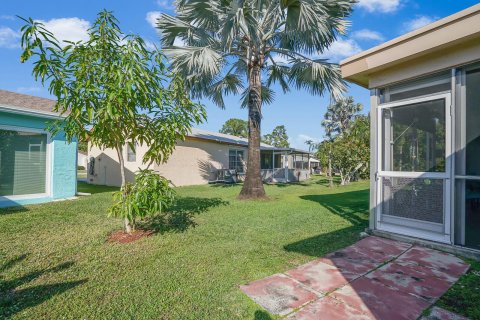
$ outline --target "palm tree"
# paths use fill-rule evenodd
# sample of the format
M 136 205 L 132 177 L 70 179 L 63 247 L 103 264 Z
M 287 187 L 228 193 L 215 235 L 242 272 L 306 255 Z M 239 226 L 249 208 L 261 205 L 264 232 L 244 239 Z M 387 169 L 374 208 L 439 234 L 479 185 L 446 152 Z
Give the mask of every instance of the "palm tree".
M 272 85 L 278 84 L 284 92 L 288 92 L 291 84 L 298 89 L 304 89 L 312 94 L 321 95 L 328 90 L 335 98 L 340 97 L 345 88 L 338 66 L 320 57 L 336 39 L 338 35 L 344 33 L 347 25 L 346 17 L 350 14 L 355 0 L 189 0 L 176 0 L 176 16 L 162 14 L 158 20 L 158 26 L 164 51 L 170 59 L 173 70 L 185 78 L 193 99 L 208 97 L 221 108 L 225 108 L 224 95 L 241 93 L 243 107 L 248 107 L 248 117 L 249 141 L 246 178 L 239 198 L 261 198 L 265 196 L 260 170 L 260 152 L 262 105 L 270 103 L 275 99 Z
M 324 127 L 327 138 L 331 142 L 336 138 L 334 137 L 341 135 L 350 128 L 358 114 L 363 108 L 362 103 L 355 103 L 353 97 L 344 98 L 338 99 L 327 107 L 327 111 L 322 122 L 322 126 Z M 332 143 L 329 144 L 328 161 L 328 168 L 329 182 L 330 186 L 333 186 L 332 161 Z
M 354 98 L 350 96 L 351 97 L 343 98 L 339 99 L 327 107 L 327 111 L 322 122 L 322 126 L 325 128 L 326 136 L 329 138 L 333 138 L 337 135 L 340 135 L 348 129 L 349 129 L 359 112 L 363 109 L 363 105 L 360 103 L 355 103 Z

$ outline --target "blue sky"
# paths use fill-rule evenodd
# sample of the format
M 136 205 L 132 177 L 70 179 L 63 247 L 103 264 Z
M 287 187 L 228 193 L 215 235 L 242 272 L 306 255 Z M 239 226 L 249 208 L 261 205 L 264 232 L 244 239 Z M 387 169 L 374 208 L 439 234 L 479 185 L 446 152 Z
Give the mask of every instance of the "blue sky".
M 134 1 L 120 0 L 79 0 L 75 1 L 55 0 L 27 0 L 23 1 L 11 0 L 2 0 L 0 11 L 0 89 L 41 96 L 49 97 L 48 91 L 35 82 L 31 75 L 31 64 L 20 64 L 19 31 L 22 24 L 15 16 L 31 17 L 41 21 L 61 39 L 79 40 L 84 38 L 88 28 L 98 12 L 105 8 L 112 11 L 120 21 L 122 30 L 127 33 L 137 34 L 152 42 L 158 42 L 158 37 L 152 24 L 160 12 L 173 13 L 172 0 L 138 0 Z M 340 39 L 331 47 L 328 56 L 331 60 L 337 62 L 347 57 L 476 4 L 478 1 L 464 0 L 360 0 L 350 18 L 351 26 L 346 36 Z M 306 148 L 304 141 L 308 139 L 319 141 L 323 139 L 323 131 L 320 124 L 328 104 L 328 98 L 312 96 L 305 92 L 293 90 L 286 95 L 277 90 L 275 103 L 264 107 L 262 129 L 263 133 L 271 132 L 276 125 L 285 125 L 293 147 Z M 202 101 L 207 108 L 208 120 L 199 127 L 217 132 L 227 119 L 234 117 L 246 119 L 248 111 L 240 108 L 239 97 L 227 97 L 227 109 L 221 110 L 208 100 Z M 364 104 L 364 113 L 368 110 L 369 94 L 367 90 L 352 84 L 347 94 Z

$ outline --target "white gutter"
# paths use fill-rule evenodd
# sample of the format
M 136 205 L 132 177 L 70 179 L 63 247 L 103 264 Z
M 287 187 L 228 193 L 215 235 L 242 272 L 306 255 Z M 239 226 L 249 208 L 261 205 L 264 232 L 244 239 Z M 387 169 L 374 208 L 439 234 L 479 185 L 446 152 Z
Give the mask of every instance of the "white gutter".
M 26 108 L 20 107 L 15 106 L 3 105 L 0 104 L 0 111 L 3 111 L 9 113 L 25 115 L 30 116 L 34 116 L 46 118 L 53 119 L 61 120 L 66 118 L 66 116 L 63 116 L 58 113 L 45 111 Z

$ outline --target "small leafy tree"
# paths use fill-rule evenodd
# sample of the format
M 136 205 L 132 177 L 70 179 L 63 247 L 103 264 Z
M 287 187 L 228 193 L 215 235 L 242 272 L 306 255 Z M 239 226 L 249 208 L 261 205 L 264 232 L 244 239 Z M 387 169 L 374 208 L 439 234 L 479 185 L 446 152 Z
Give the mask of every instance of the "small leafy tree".
M 22 28 L 22 49 L 21 61 L 33 60 L 33 74 L 35 79 L 48 86 L 50 93 L 58 99 L 54 110 L 66 115 L 65 121 L 52 127 L 53 133 L 62 127 L 69 142 L 77 139 L 84 142 L 87 136 L 92 145 L 101 148 L 114 148 L 118 155 L 124 200 L 129 199 L 129 188 L 126 184 L 124 160 L 124 148 L 128 143 L 133 150 L 137 144 L 149 146 L 142 160 L 148 164 L 165 162 L 175 147 L 177 139 L 183 139 L 193 124 L 202 122 L 205 118 L 205 109 L 199 104 L 193 103 L 185 90 L 183 81 L 167 71 L 162 53 L 157 50 L 149 51 L 140 37 L 133 35 L 124 35 L 118 26 L 118 22 L 111 12 L 103 11 L 97 15 L 97 19 L 89 30 L 89 39 L 84 42 L 61 42 L 40 23 L 31 19 L 23 19 L 26 23 Z M 125 231 L 131 232 L 134 217 L 130 214 L 124 216 Z
M 224 134 L 228 134 L 233 135 L 238 137 L 247 138 L 248 136 L 248 123 L 247 121 L 235 118 L 231 118 L 225 122 L 219 132 Z
M 114 204 L 109 210 L 109 215 L 117 217 L 127 218 L 130 222 L 134 231 L 137 218 L 143 219 L 149 217 L 159 214 L 170 208 L 174 204 L 176 193 L 171 187 L 169 181 L 162 177 L 152 170 L 146 169 L 138 172 L 135 177 L 135 183 L 132 184 L 127 182 L 122 190 L 114 193 Z
M 278 84 L 284 92 L 288 92 L 291 85 L 298 89 L 304 89 L 315 95 L 321 95 L 328 91 L 333 97 L 340 97 L 345 88 L 338 65 L 319 57 L 336 40 L 338 35 L 345 33 L 348 23 L 346 19 L 352 10 L 355 0 L 213 0 L 206 1 L 191 0 L 176 0 L 176 16 L 162 14 L 158 21 L 162 44 L 172 63 L 172 68 L 183 76 L 193 97 L 208 97 L 221 108 L 225 107 L 224 96 L 231 94 L 241 94 L 242 100 L 241 106 L 248 108 L 248 151 L 246 176 L 239 197 L 243 199 L 262 198 L 266 197 L 261 176 L 260 153 L 262 107 L 274 100 L 273 85 Z
M 284 125 L 280 125 L 275 127 L 272 133 L 264 135 L 263 140 L 264 143 L 280 148 L 285 147 L 283 148 L 288 148 L 289 146 L 288 137 L 285 126 Z
M 347 130 L 340 136 L 335 139 L 332 144 L 332 159 L 333 167 L 340 173 L 341 185 L 349 184 L 354 179 L 368 175 L 370 155 L 370 124 L 369 117 L 365 116 L 358 116 Z
M 354 103 L 353 97 L 349 97 L 336 100 L 334 103 L 329 105 L 326 113 L 322 122 L 322 126 L 324 127 L 327 139 L 332 142 L 336 137 L 342 135 L 351 125 L 358 113 L 363 109 L 363 105 L 359 103 Z M 330 186 L 333 186 L 332 159 L 332 149 L 328 149 L 328 175 L 330 179 Z M 329 144 L 330 148 L 333 144 Z

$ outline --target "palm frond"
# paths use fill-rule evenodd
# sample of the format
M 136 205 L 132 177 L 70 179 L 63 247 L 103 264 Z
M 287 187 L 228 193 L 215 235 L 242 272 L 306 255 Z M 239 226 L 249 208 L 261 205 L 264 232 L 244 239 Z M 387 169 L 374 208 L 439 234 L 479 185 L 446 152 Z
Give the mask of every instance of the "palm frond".
M 305 89 L 310 93 L 316 95 L 321 95 L 328 90 L 334 99 L 340 99 L 343 93 L 346 89 L 346 85 L 342 78 L 339 66 L 337 64 L 333 64 L 323 59 L 316 59 L 312 60 L 306 59 L 294 59 L 295 62 L 292 64 L 289 76 L 289 81 L 295 85 L 297 89 Z

